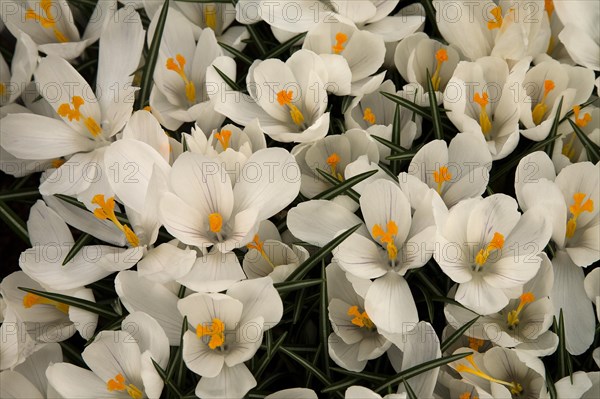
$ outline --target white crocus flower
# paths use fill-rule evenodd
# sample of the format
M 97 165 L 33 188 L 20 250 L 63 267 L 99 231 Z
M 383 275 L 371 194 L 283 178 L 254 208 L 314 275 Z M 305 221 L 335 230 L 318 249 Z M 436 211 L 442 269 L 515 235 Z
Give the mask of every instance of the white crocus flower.
M 327 279 L 328 311 L 333 330 L 328 339 L 329 354 L 339 366 L 351 371 L 359 372 L 363 370 L 368 361 L 380 357 L 392 345 L 384 336 L 379 333 L 376 326 L 365 311 L 364 297 L 371 284 L 371 280 L 358 278 L 352 276 L 348 277 L 344 271 L 334 262 L 327 266 L 326 271 Z
M 591 94 L 594 86 L 594 75 L 593 71 L 585 68 L 566 65 L 553 60 L 549 60 L 540 63 L 528 70 L 522 83 L 523 90 L 519 96 L 524 96 L 524 101 L 520 102 L 521 109 L 520 120 L 525 129 L 520 132 L 529 139 L 536 141 L 543 140 L 548 136 L 556 114 L 561 97 L 563 101 L 559 117 L 562 118 L 572 107 L 587 101 Z
M 417 177 L 429 187 L 436 190 L 449 209 L 462 200 L 480 196 L 485 190 L 489 180 L 489 173 L 492 163 L 492 159 L 484 142 L 471 134 L 461 133 L 452 139 L 448 146 L 443 140 L 434 140 L 424 145 L 415 155 L 412 159 L 408 169 L 409 174 Z
M 299 50 L 284 62 L 276 59 L 257 61 L 251 66 L 247 78 L 247 86 L 249 94 L 234 92 L 228 86 L 217 94 L 217 102 L 215 110 L 237 123 L 245 126 L 258 117 L 261 129 L 274 140 L 281 142 L 290 142 L 303 143 L 317 140 L 325 136 L 329 128 L 330 113 L 326 112 L 327 102 L 327 88 L 330 81 L 337 77 L 333 70 L 329 71 L 321 57 L 309 50 Z M 234 64 L 232 59 L 228 59 L 230 64 Z M 235 69 L 235 65 L 231 65 L 230 69 Z M 346 80 L 350 80 L 349 74 Z
M 116 0 L 107 0 L 98 2 L 83 35 L 79 34 L 71 8 L 66 0 L 4 0 L 0 12 L 0 16 L 8 29 L 15 37 L 19 38 L 21 33 L 25 33 L 37 44 L 39 51 L 49 55 L 54 55 L 69 60 L 79 57 L 85 49 L 99 39 L 104 28 L 114 19 L 117 8 Z
M 533 278 L 539 270 L 541 259 L 537 256 L 548 243 L 552 228 L 542 215 L 534 210 L 519 214 L 517 203 L 514 199 L 503 194 L 495 194 L 484 199 L 478 198 L 464 200 L 452 207 L 447 214 L 443 208 L 435 212 L 437 227 L 437 244 L 434 257 L 444 273 L 459 285 L 455 297 L 458 302 L 477 313 L 484 315 L 495 313 L 507 306 L 514 290 L 519 288 Z
M 515 189 L 517 198 L 522 209 L 540 209 L 552 226 L 552 239 L 558 249 L 552 261 L 554 269 L 555 282 L 550 297 L 553 301 L 556 318 L 562 309 L 565 322 L 566 346 L 569 352 L 576 355 L 584 352 L 593 343 L 594 316 L 592 306 L 583 288 L 584 282 L 584 273 L 581 267 L 587 267 L 600 259 L 600 223 L 598 206 L 600 202 L 599 173 L 600 164 L 594 165 L 590 162 L 583 162 L 567 166 L 556 177 L 553 163 L 544 152 L 535 152 L 523 158 L 518 165 L 515 177 Z
M 266 396 L 265 399 L 318 399 L 317 395 L 313 390 L 306 388 L 289 388 L 291 389 L 286 389 L 278 391 L 272 394 Z
M 214 397 L 241 398 L 257 383 L 244 362 L 251 359 L 261 344 L 264 331 L 274 327 L 281 319 L 283 312 L 283 303 L 270 278 L 264 278 L 242 281 L 230 287 L 225 294 L 192 294 L 178 302 L 178 310 L 186 316 L 191 329 L 184 334 L 182 357 L 188 368 L 201 377 L 195 392 L 198 397 Z
M 568 1 L 557 0 L 553 1 L 554 9 L 564 28 L 558 35 L 559 40 L 563 43 L 568 53 L 576 63 L 596 71 L 600 70 L 600 59 L 598 56 L 598 48 L 600 45 L 600 31 L 597 27 L 597 22 L 600 17 L 600 4 L 597 2 L 584 1 L 582 0 Z
M 27 34 L 20 32 L 16 45 L 10 68 L 0 53 L 0 107 L 4 107 L 16 101 L 27 87 L 30 81 L 34 71 L 37 66 L 38 59 L 37 46 Z M 6 112 L 3 108 L 2 112 Z
M 245 255 L 243 261 L 243 269 L 245 273 L 250 279 L 268 276 L 276 283 L 282 282 L 301 264 L 309 258 L 309 252 L 304 248 L 297 245 L 293 245 L 289 246 L 280 241 L 267 239 L 261 240 L 260 233 L 256 233 L 251 243 L 247 244 L 248 251 Z
M 473 61 L 486 56 L 496 56 L 508 61 L 512 64 L 528 56 L 533 57 L 547 50 L 551 34 L 549 20 L 544 8 L 544 0 L 536 0 L 526 3 L 509 0 L 502 0 L 498 2 L 487 0 L 471 3 L 466 0 L 460 0 L 451 4 L 437 0 L 433 2 L 439 17 L 438 28 L 446 41 L 460 50 L 463 56 L 467 59 Z
M 396 48 L 394 58 L 395 65 L 401 75 L 406 82 L 419 84 L 418 89 L 420 93 L 426 93 L 428 87 L 427 76 L 427 72 L 429 72 L 434 90 L 438 96 L 438 102 L 441 103 L 442 96 L 447 84 L 452 76 L 457 65 L 460 59 L 459 55 L 455 48 L 443 44 L 436 40 L 428 38 L 428 35 L 422 32 L 418 32 L 403 39 Z
M 42 60 L 35 74 L 36 84 L 42 89 L 40 94 L 44 97 L 60 117 L 59 119 L 35 114 L 11 114 L 1 120 L 2 147 L 15 156 L 24 159 L 55 159 L 68 156 L 67 161 L 53 172 L 39 188 L 43 195 L 61 194 L 76 195 L 91 209 L 90 199 L 99 192 L 109 194 L 107 173 L 102 169 L 104 149 L 125 125 L 132 111 L 135 88 L 131 86 L 133 72 L 137 69 L 143 46 L 144 33 L 139 15 L 129 15 L 123 8 L 111 20 L 101 37 L 98 73 L 96 83 L 96 94 L 78 72 L 65 60 L 56 56 L 48 56 Z
M 507 306 L 498 313 L 482 317 L 466 332 L 476 340 L 488 340 L 499 346 L 511 348 L 526 352 L 534 356 L 544 356 L 554 353 L 558 345 L 558 336 L 549 330 L 552 324 L 554 313 L 553 305 L 549 297 L 554 282 L 552 265 L 547 256 L 543 253 L 541 267 L 535 277 L 525 284 L 519 297 L 511 300 Z M 477 314 L 458 306 L 450 304 L 445 307 L 445 312 L 448 322 L 457 329 L 476 317 Z
M 0 372 L 0 397 L 6 398 L 25 399 L 38 399 L 58 397 L 48 383 L 45 373 L 47 368 L 54 363 L 62 362 L 63 358 L 60 346 L 55 343 L 38 345 L 36 351 L 27 358 L 25 362 L 17 366 L 13 369 Z
M 444 107 L 449 110 L 448 116 L 459 131 L 475 134 L 487 143 L 488 149 L 494 160 L 502 159 L 512 152 L 517 146 L 519 138 L 520 99 L 516 96 L 520 95 L 519 87 L 529 66 L 530 58 L 526 58 L 518 62 L 509 73 L 508 65 L 502 59 L 495 57 L 483 57 L 474 62 L 460 62 L 446 87 L 444 94 Z
M 351 86 L 349 94 L 354 96 L 374 91 L 383 81 L 385 72 L 373 76 L 383 64 L 386 50 L 383 39 L 378 35 L 365 31 L 360 30 L 354 26 L 343 22 L 322 22 L 308 32 L 303 44 L 303 48 L 314 52 L 320 55 L 328 68 L 337 68 L 338 70 L 329 73 L 334 76 L 345 69 L 336 66 L 343 62 L 342 58 L 346 60 L 351 73 Z M 342 87 L 335 87 L 333 93 L 339 95 L 347 94 Z
M 587 151 L 576 134 L 568 121 L 564 121 L 558 128 L 559 139 L 555 143 L 553 151 L 552 158 L 556 171 L 559 172 L 565 167 L 574 163 L 587 161 Z M 589 139 L 597 145 L 600 145 L 600 128 L 598 124 L 600 120 L 600 108 L 593 105 L 583 108 L 576 106 L 573 107 L 574 113 L 570 118 L 583 132 Z
M 126 316 L 121 325 L 121 331 L 101 331 L 89 345 L 82 351 L 82 357 L 90 370 L 66 363 L 57 363 L 49 367 L 46 372 L 49 384 L 64 398 L 127 398 L 140 399 L 145 398 L 156 399 L 160 397 L 164 383 L 153 365 L 153 361 L 165 370 L 169 361 L 169 345 L 167 337 L 155 319 L 142 312 L 136 312 Z
M 600 372 L 592 372 L 586 373 L 582 371 L 579 371 L 565 377 L 555 382 L 556 397 L 560 399 L 570 399 L 574 398 L 581 399 L 594 399 L 600 395 Z M 544 399 L 551 398 L 548 393 L 544 398 Z
M 272 216 L 287 206 L 298 195 L 300 184 L 296 162 L 291 154 L 280 148 L 262 149 L 253 154 L 241 168 L 240 179 L 233 188 L 229 176 L 219 161 L 198 154 L 184 153 L 175 162 L 170 172 L 169 183 L 171 191 L 163 194 L 159 207 L 160 217 L 166 229 L 183 243 L 203 248 L 214 246 L 221 252 L 228 252 L 251 241 L 260 222 Z
M 212 79 L 212 65 L 218 57 L 223 56 L 223 52 L 217 42 L 214 31 L 208 28 L 203 30 L 196 42 L 192 26 L 182 14 L 172 8 L 168 15 L 161 42 L 157 64 L 154 74 L 155 85 L 150 96 L 150 106 L 152 111 L 163 126 L 170 130 L 176 130 L 185 122 L 196 122 L 202 130 L 209 131 L 220 126 L 225 118 L 214 111 L 215 100 L 211 99 L 211 95 L 217 92 L 217 86 L 221 81 Z M 157 12 L 148 31 L 148 39 L 152 40 L 160 14 Z M 218 66 L 230 78 L 235 80 L 235 74 Z
M 0 347 L 0 370 L 11 369 L 25 361 L 34 351 L 37 347 L 37 344 L 33 337 L 27 332 L 28 324 L 22 320 L 17 311 L 7 304 L 5 299 L 2 299 L 2 324 L 0 327 L 0 339 L 2 339 L 2 344 Z
M 378 89 L 371 93 L 355 97 L 348 107 L 344 115 L 347 128 L 352 129 L 356 128 L 365 130 L 371 135 L 377 136 L 385 139 L 391 142 L 392 134 L 392 126 L 396 108 L 396 104 L 392 101 L 383 96 L 380 92 L 384 92 L 405 97 L 402 92 L 397 92 L 393 83 L 391 80 L 386 80 Z M 411 147 L 413 142 L 419 135 L 419 129 L 417 123 L 411 119 L 414 117 L 412 112 L 403 107 L 400 107 L 400 117 L 401 135 L 400 146 L 407 149 Z M 390 163 L 385 158 L 390 155 L 391 150 L 382 144 L 378 143 L 380 157 L 383 162 Z M 412 96 L 408 99 L 412 100 Z

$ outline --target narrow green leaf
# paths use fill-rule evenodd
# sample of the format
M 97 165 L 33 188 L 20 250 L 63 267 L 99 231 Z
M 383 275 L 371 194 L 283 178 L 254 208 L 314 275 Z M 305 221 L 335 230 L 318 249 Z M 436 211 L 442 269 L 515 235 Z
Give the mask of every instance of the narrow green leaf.
M 253 61 L 253 59 L 248 56 L 235 48 L 221 42 L 218 42 L 219 45 L 241 61 L 248 65 L 252 65 Z
M 308 280 L 303 280 L 287 282 L 275 283 L 274 286 L 280 294 L 290 292 L 317 285 L 321 284 L 323 280 L 321 279 L 306 279 Z
M 422 285 L 417 283 L 418 284 L 415 284 L 421 291 L 423 293 L 423 297 L 425 301 L 427 307 L 428 315 L 430 323 L 433 323 L 434 317 L 434 311 L 433 302 L 430 297 L 428 292 Z
M 395 155 L 391 155 L 386 157 L 386 159 L 391 161 L 406 160 L 411 160 L 414 156 L 417 153 L 411 151 L 406 153 Z
M 353 385 L 360 385 L 361 378 L 348 378 L 336 383 L 335 383 L 321 390 L 321 393 L 337 392 L 347 388 Z
M 440 34 L 437 26 L 436 13 L 435 7 L 433 5 L 431 0 L 422 0 L 420 1 L 423 6 L 425 10 L 426 15 L 429 22 L 432 26 L 433 30 L 433 36 L 440 36 Z
M 429 108 L 423 107 L 409 100 L 394 94 L 389 93 L 385 92 L 380 92 L 383 96 L 400 105 L 410 110 L 414 113 L 428 120 L 432 120 L 433 117 Z M 442 121 L 442 126 L 446 129 L 451 130 L 456 129 L 452 126 Z M 439 107 L 436 102 L 437 109 L 441 112 L 443 109 Z
M 407 383 L 406 379 L 403 379 L 402 381 L 405 387 L 408 399 L 418 399 L 415 393 L 408 382 Z
M 166 386 L 179 398 L 183 398 L 183 394 L 181 392 L 173 383 L 168 377 L 165 370 L 163 370 L 159 364 L 154 361 L 154 359 L 151 359 L 154 366 L 156 370 Z
M 373 135 L 371 135 L 371 139 L 372 138 L 388 148 L 393 152 L 391 153 L 403 153 L 410 152 L 410 150 L 403 147 L 398 144 L 398 145 L 393 142 L 381 137 Z
M 139 109 L 143 108 L 147 105 L 152 87 L 153 81 L 153 77 L 159 54 L 159 51 L 166 22 L 169 8 L 169 0 L 165 0 L 163 4 L 162 9 L 157 22 L 156 30 L 149 49 L 141 81 L 139 101 Z
M 284 331 L 277 340 L 273 343 L 271 347 L 270 354 L 267 352 L 259 362 L 257 367 L 253 374 L 257 380 L 261 377 L 263 373 L 266 369 L 273 357 L 281 347 L 286 338 L 287 338 L 288 332 Z
M 354 100 L 354 97 L 350 96 L 344 96 L 341 103 L 341 113 L 344 114 L 345 114 L 353 100 Z
M 360 379 L 364 379 L 375 382 L 382 382 L 386 380 L 386 377 L 380 374 L 376 373 L 366 372 L 367 371 L 357 372 L 351 371 L 341 368 L 335 367 L 331 367 L 331 370 L 337 373 L 343 374 L 345 375 L 359 377 Z
M 334 186 L 338 186 L 341 182 L 337 179 L 327 172 L 317 168 L 317 172 L 326 180 Z M 358 202 L 360 197 L 358 193 L 350 187 L 346 192 L 345 194 L 357 202 Z
M 22 190 L 12 190 L 8 192 L 0 193 L 0 201 L 8 201 L 19 200 L 34 199 L 40 197 L 39 189 L 24 189 Z
M 558 323 L 557 334 L 559 338 L 558 355 L 558 379 L 562 378 L 568 375 L 572 378 L 572 368 L 570 356 L 567 350 L 566 345 L 566 339 L 564 321 L 563 315 L 563 311 L 561 308 L 559 315 L 559 321 Z
M 217 67 L 213 65 L 213 67 L 221 77 L 233 90 L 238 91 L 242 91 L 242 88 L 219 69 Z
M 253 24 L 248 24 L 250 25 L 245 25 L 252 39 L 252 43 L 254 43 L 257 47 L 262 58 L 264 59 L 265 55 L 267 54 L 267 50 L 265 46 L 264 41 L 260 36 L 258 32 Z
M 586 150 L 588 160 L 595 164 L 600 160 L 600 147 L 595 143 L 583 132 L 579 126 L 570 119 L 567 120 L 571 125 L 575 133 L 579 139 Z
M 401 147 L 401 118 L 400 105 L 396 103 L 396 106 L 392 126 L 392 143 L 397 147 Z M 395 159 L 389 164 L 394 174 L 398 174 L 400 172 L 401 160 Z M 400 155 L 406 151 L 398 151 L 392 149 L 390 156 Z
M 74 244 L 73 246 L 67 254 L 65 258 L 62 263 L 62 266 L 64 266 L 76 256 L 82 248 L 88 244 L 93 240 L 93 236 L 87 233 L 83 233 Z
M 560 115 L 562 108 L 564 97 L 561 97 L 557 109 L 554 120 L 549 133 L 548 138 L 555 138 L 557 135 L 558 127 L 560 123 Z M 551 158 L 552 156 L 555 143 L 554 139 L 546 145 L 545 151 Z
M 117 318 L 121 316 L 109 308 L 98 304 L 94 302 L 66 295 L 53 293 L 22 287 L 18 287 L 20 290 L 62 303 L 67 305 L 72 306 L 109 318 Z
M 443 131 L 441 117 L 439 107 L 438 109 L 437 99 L 431 78 L 429 70 L 427 70 L 427 80 L 430 108 L 432 118 L 434 134 L 435 138 L 439 140 L 443 140 Z
M 443 341 L 440 347 L 442 353 L 446 351 L 455 342 L 462 337 L 469 328 L 476 323 L 480 316 L 479 315 L 462 326 L 449 336 Z
M 307 32 L 303 32 L 295 36 L 276 47 L 265 55 L 265 59 L 273 58 L 277 57 L 282 54 L 288 50 L 301 39 L 306 36 Z
M 295 303 L 293 311 L 292 324 L 295 325 L 297 324 L 300 318 L 302 311 L 305 299 L 306 290 L 302 289 L 296 298 L 296 303 Z
M 30 239 L 27 230 L 26 226 L 22 219 L 9 207 L 2 201 L 0 201 L 0 217 L 13 231 L 17 236 L 27 244 L 31 245 Z
M 432 369 L 445 365 L 454 361 L 459 360 L 471 354 L 471 352 L 465 352 L 467 353 L 462 353 L 439 358 L 421 364 L 402 371 L 386 381 L 386 382 L 375 389 L 376 392 L 380 392 L 384 390 L 388 387 L 398 385 L 404 379 L 409 379 Z
M 550 398 L 551 399 L 558 399 L 557 391 L 556 390 L 555 385 L 549 372 L 546 369 L 546 384 Z
M 67 341 L 61 341 L 63 342 L 58 342 L 62 350 L 64 357 L 74 364 L 81 367 L 86 367 L 86 364 L 83 359 L 81 355 L 81 349 L 77 348 Z
M 322 281 L 321 286 L 320 305 L 319 314 L 319 323 L 321 339 L 321 342 L 325 344 L 328 342 L 329 334 L 328 313 L 328 305 L 329 303 L 327 290 L 326 267 L 325 261 L 321 260 L 321 277 Z M 323 350 L 323 364 L 326 376 L 331 379 L 328 350 Z
M 368 178 L 377 173 L 377 170 L 370 170 L 372 171 L 365 172 L 339 183 L 338 185 L 324 191 L 313 198 L 316 199 L 331 199 L 339 195 L 343 194 L 347 195 L 358 203 L 359 198 L 357 193 L 355 196 L 354 194 L 349 192 L 349 189 L 360 182 Z
M 279 351 L 287 356 L 299 364 L 311 374 L 315 376 L 318 379 L 324 384 L 328 386 L 332 384 L 331 380 L 320 370 L 313 365 L 313 364 L 297 354 L 291 351 L 284 347 L 280 347 Z
M 347 230 L 334 238 L 305 261 L 295 270 L 288 277 L 285 281 L 287 282 L 300 280 L 318 263 L 324 258 L 348 237 L 360 228 L 363 224 L 357 224 L 357 225 Z

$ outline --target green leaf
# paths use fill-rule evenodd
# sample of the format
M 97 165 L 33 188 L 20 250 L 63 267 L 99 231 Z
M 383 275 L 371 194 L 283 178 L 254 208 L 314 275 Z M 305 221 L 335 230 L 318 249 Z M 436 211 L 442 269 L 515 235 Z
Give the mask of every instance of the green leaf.
M 6 192 L 0 193 L 0 201 L 24 200 L 29 199 L 35 199 L 41 196 L 38 189 L 23 189 L 21 190 L 13 190 Z
M 371 139 L 372 138 L 388 148 L 392 151 L 392 153 L 396 152 L 397 153 L 402 153 L 411 152 L 410 150 L 405 148 L 398 145 L 393 142 L 381 137 L 373 135 L 371 135 Z
M 402 371 L 386 381 L 386 382 L 375 389 L 376 392 L 380 392 L 391 386 L 397 385 L 405 379 L 409 379 L 430 370 L 461 359 L 471 354 L 471 352 L 465 352 L 467 353 L 462 353 L 439 358 L 421 364 Z
M 260 36 L 254 25 L 256 24 L 248 24 L 250 25 L 245 25 L 252 39 L 252 43 L 254 43 L 257 47 L 259 51 L 261 58 L 265 59 L 264 58 L 267 53 L 267 50 L 265 46 L 264 41 Z
M 154 72 L 159 55 L 159 51 L 166 22 L 169 8 L 169 0 L 165 0 L 162 7 L 161 13 L 160 13 L 152 43 L 149 49 L 141 81 L 139 101 L 139 109 L 143 108 L 147 105 L 152 87 Z
M 285 281 L 287 282 L 300 280 L 318 263 L 348 237 L 360 228 L 363 224 L 357 224 L 357 225 L 347 230 L 334 238 L 305 261 L 296 269 L 291 273 Z
M 372 170 L 367 172 L 362 173 L 344 181 L 333 187 L 322 192 L 313 198 L 316 199 L 331 199 L 343 194 L 347 195 L 355 201 L 357 202 L 359 201 L 359 197 L 358 193 L 354 192 L 355 193 L 350 192 L 349 189 L 360 182 L 374 175 L 378 170 Z M 321 175 L 328 175 L 321 170 Z
M 27 230 L 26 226 L 22 219 L 9 207 L 2 201 L 0 201 L 0 217 L 13 231 L 17 236 L 27 244 L 31 245 L 30 239 Z
M 307 32 L 303 32 L 295 36 L 276 47 L 265 55 L 265 59 L 274 58 L 282 54 L 291 48 L 293 45 L 306 36 Z
M 437 26 L 436 13 L 435 7 L 433 5 L 431 0 L 422 0 L 420 1 L 424 8 L 428 20 L 432 26 L 433 28 L 433 36 L 440 36 L 440 34 Z
M 400 105 L 396 104 L 392 127 L 392 143 L 396 146 L 401 148 L 401 118 Z M 398 174 L 400 172 L 401 160 L 395 159 L 390 163 L 392 171 L 393 169 L 394 174 Z M 398 155 L 406 151 L 402 151 L 392 150 L 391 155 L 392 156 Z
M 600 147 L 595 143 L 583 132 L 579 126 L 570 119 L 567 120 L 571 125 L 575 133 L 583 145 L 586 150 L 587 156 L 589 161 L 595 164 L 600 160 Z
M 253 59 L 248 56 L 235 48 L 221 42 L 217 43 L 223 48 L 229 52 L 241 61 L 248 65 L 252 65 L 253 61 Z
M 572 366 L 570 356 L 567 350 L 566 345 L 566 339 L 564 321 L 563 315 L 563 311 L 561 308 L 559 315 L 559 320 L 557 330 L 557 334 L 559 338 L 559 343 L 557 352 L 558 356 L 558 379 L 562 378 L 568 375 L 571 377 L 571 383 L 572 381 Z
M 423 107 L 409 100 L 394 94 L 389 93 L 385 92 L 380 92 L 383 96 L 400 105 L 410 110 L 416 114 L 428 120 L 433 120 L 433 117 L 429 108 Z M 455 128 L 442 121 L 442 126 L 446 129 L 452 130 Z M 443 110 L 438 106 L 436 101 L 436 106 L 439 112 Z
M 412 389 L 410 385 L 406 380 L 407 379 L 403 379 L 402 381 L 405 387 L 406 392 L 409 399 L 418 399 L 415 393 Z
M 66 295 L 53 293 L 22 287 L 17 288 L 21 290 L 30 293 L 61 303 L 72 306 L 109 318 L 117 318 L 121 316 L 109 308 L 98 304 L 94 302 Z
M 268 350 L 259 362 L 258 365 L 253 373 L 256 379 L 258 380 L 266 369 L 273 357 L 279 350 L 287 337 L 289 331 L 284 331 L 280 336 L 271 346 L 270 354 Z
M 338 373 L 350 376 L 354 376 L 364 380 L 364 379 L 375 382 L 382 382 L 386 380 L 386 377 L 380 374 L 376 373 L 366 372 L 367 371 L 357 372 L 351 371 L 341 368 L 335 367 L 331 367 L 331 370 Z
M 341 113 L 344 114 L 345 114 L 353 100 L 354 100 L 354 97 L 350 96 L 344 96 L 341 103 Z
M 188 331 L 189 327 L 188 325 L 187 316 L 184 316 L 181 329 L 180 338 L 180 342 L 175 354 L 174 358 L 170 359 L 169 364 L 167 368 L 167 379 L 172 380 L 174 374 L 176 377 L 177 385 L 180 386 L 183 382 L 183 378 L 185 374 L 186 367 L 184 363 L 182 355 L 183 347 L 183 338 L 184 334 Z
M 546 369 L 546 384 L 550 398 L 551 399 L 558 399 L 557 391 L 556 390 L 555 385 L 549 372 Z
M 290 292 L 301 289 L 321 284 L 323 280 L 321 279 L 306 279 L 308 280 L 303 280 L 287 282 L 275 283 L 274 286 L 280 294 Z
M 462 326 L 449 336 L 443 341 L 440 347 L 442 353 L 446 351 L 451 345 L 464 335 L 467 330 L 481 317 L 477 316 Z
M 238 84 L 228 77 L 228 76 L 215 66 L 213 64 L 213 67 L 216 71 L 221 77 L 233 90 L 238 91 L 242 91 L 242 89 Z
M 437 99 L 429 71 L 427 69 L 427 82 L 429 98 L 431 115 L 433 124 L 433 129 L 435 138 L 439 140 L 443 140 L 443 134 L 442 123 L 440 113 L 437 102 Z
M 93 236 L 87 233 L 83 233 L 74 244 L 73 246 L 67 254 L 65 258 L 62 263 L 62 266 L 64 266 L 76 256 L 82 248 L 88 244 L 93 240 Z
M 324 384 L 328 386 L 332 384 L 331 380 L 319 369 L 315 367 L 312 363 L 295 353 L 282 346 L 279 351 L 287 356 L 302 366 L 306 370 L 313 375 L 318 379 Z
M 548 138 L 553 138 L 557 137 L 557 133 L 558 127 L 560 123 L 560 115 L 563 103 L 564 97 L 561 96 L 557 109 L 554 120 L 549 133 Z M 555 143 L 553 139 L 552 141 L 547 144 L 545 151 L 551 158 L 552 156 Z
M 415 152 L 411 151 L 406 153 L 400 154 L 387 156 L 386 159 L 391 161 L 406 160 L 411 160 L 414 156 L 417 153 Z
M 326 180 L 334 186 L 338 186 L 341 182 L 337 179 L 327 172 L 317 168 L 317 172 Z M 359 195 L 356 191 L 351 188 L 349 188 L 346 192 L 345 196 L 346 195 L 348 196 L 357 202 L 359 201 Z
M 322 260 L 321 276 L 322 280 L 321 286 L 320 301 L 320 308 L 319 312 L 320 314 L 319 323 L 321 339 L 321 343 L 327 343 L 329 338 L 328 309 L 329 300 L 328 299 L 327 289 L 326 270 L 326 266 L 324 260 Z M 325 373 L 330 379 L 331 376 L 329 362 L 329 357 L 328 350 L 324 350 L 323 357 L 323 362 Z
M 343 380 L 337 383 L 335 383 L 321 390 L 321 393 L 337 392 L 347 388 L 353 385 L 360 385 L 361 378 L 352 378 L 352 377 Z
M 434 310 L 433 303 L 431 299 L 428 294 L 429 294 L 422 285 L 417 283 L 416 286 L 420 289 L 423 294 L 424 299 L 427 307 L 428 315 L 430 323 L 433 323 L 434 317 Z
M 154 366 L 156 370 L 166 386 L 178 397 L 182 399 L 183 395 L 181 392 L 173 383 L 168 377 L 165 370 L 163 370 L 159 364 L 154 361 L 154 359 L 151 359 Z

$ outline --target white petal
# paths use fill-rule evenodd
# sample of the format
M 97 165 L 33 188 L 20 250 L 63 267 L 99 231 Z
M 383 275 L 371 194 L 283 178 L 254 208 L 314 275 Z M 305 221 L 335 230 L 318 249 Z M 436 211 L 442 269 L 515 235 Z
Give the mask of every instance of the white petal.
M 252 374 L 248 369 L 245 364 L 240 364 L 232 367 L 224 366 L 220 373 L 213 378 L 202 377 L 196 388 L 195 393 L 198 397 L 202 397 L 218 399 L 240 399 L 245 396 L 247 392 L 258 384 Z
M 232 297 L 236 298 L 242 302 L 244 306 L 244 311 L 241 322 L 247 321 L 259 317 L 263 317 L 265 330 L 272 328 L 280 321 L 283 314 L 283 306 L 280 295 L 274 287 L 272 280 L 268 277 L 263 278 L 240 281 L 228 289 L 227 294 Z

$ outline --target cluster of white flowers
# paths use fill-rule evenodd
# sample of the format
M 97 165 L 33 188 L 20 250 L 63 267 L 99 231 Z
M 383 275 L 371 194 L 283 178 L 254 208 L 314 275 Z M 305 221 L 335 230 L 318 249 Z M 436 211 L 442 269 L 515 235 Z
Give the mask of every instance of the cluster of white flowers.
M 598 336 L 600 317 L 600 111 L 597 94 L 600 83 L 600 2 L 589 0 L 425 0 L 404 6 L 399 0 L 180 0 L 1 0 L 0 10 L 3 44 L 0 49 L 0 169 L 34 188 L 0 193 L 1 218 L 28 242 L 15 273 L 4 263 L 0 291 L 0 398 L 244 398 L 297 399 L 335 396 L 349 399 L 390 398 L 599 398 L 600 384 Z M 30 206 L 26 223 L 8 206 L 14 198 Z

